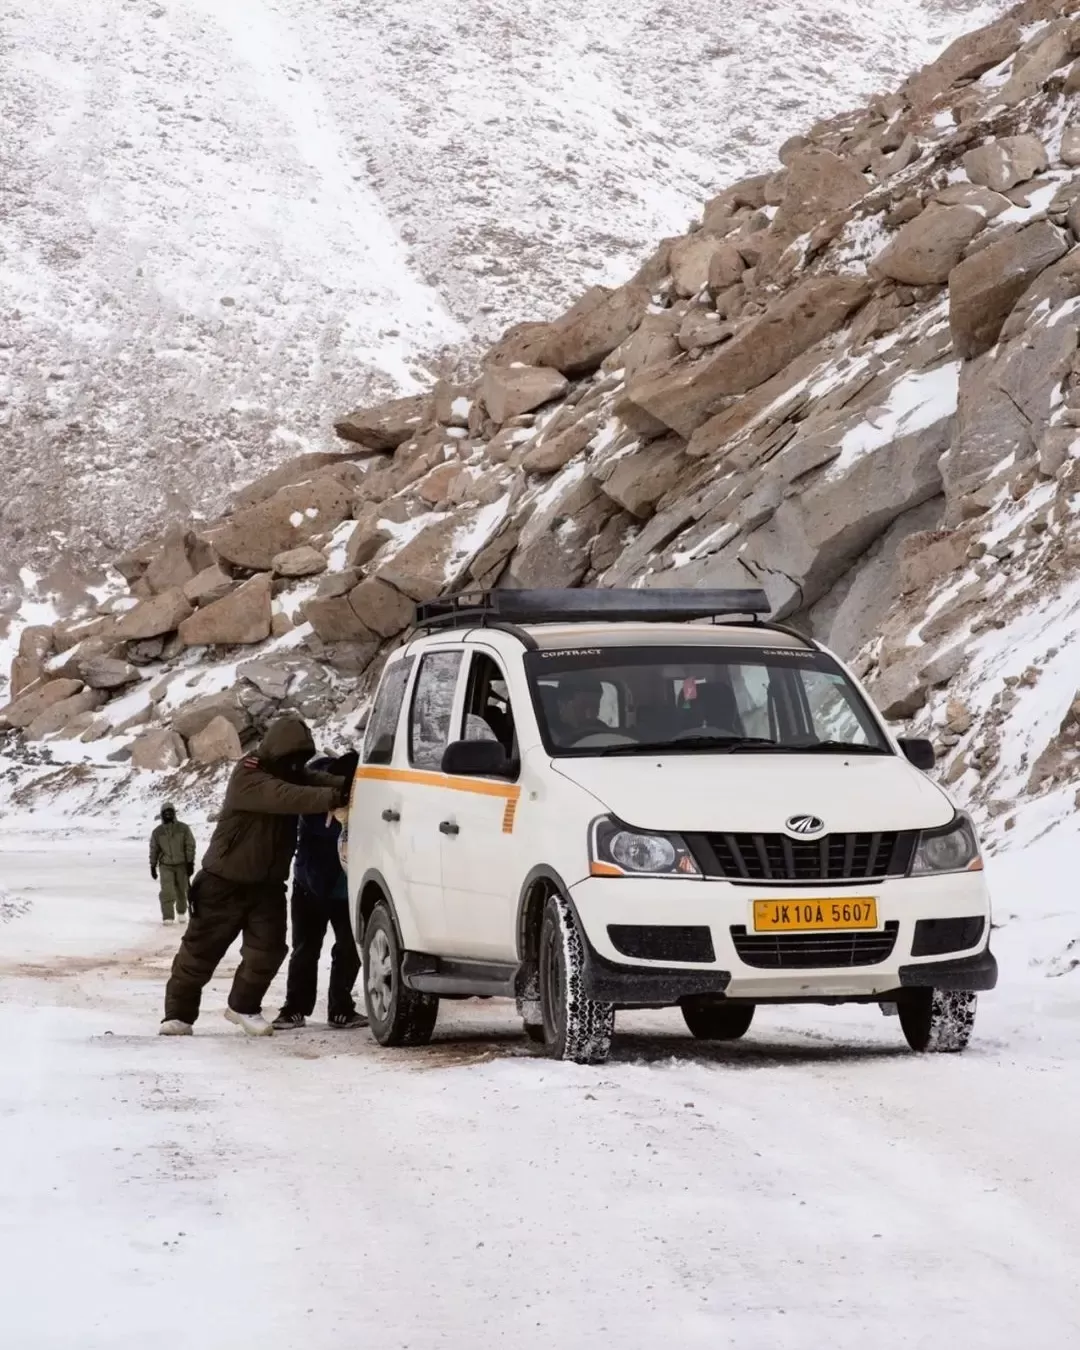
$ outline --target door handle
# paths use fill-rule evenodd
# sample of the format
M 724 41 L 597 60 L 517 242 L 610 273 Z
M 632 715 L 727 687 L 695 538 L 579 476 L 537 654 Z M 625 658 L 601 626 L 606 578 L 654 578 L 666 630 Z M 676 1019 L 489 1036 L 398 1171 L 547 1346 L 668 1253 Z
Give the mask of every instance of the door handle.
M 458 825 L 451 821 L 442 821 L 439 826 L 439 831 L 445 835 L 454 836 L 458 835 L 460 831 Z
M 390 808 L 386 808 L 381 813 L 383 821 L 390 823 L 395 823 L 399 822 L 401 818 L 400 814 L 397 810 Z

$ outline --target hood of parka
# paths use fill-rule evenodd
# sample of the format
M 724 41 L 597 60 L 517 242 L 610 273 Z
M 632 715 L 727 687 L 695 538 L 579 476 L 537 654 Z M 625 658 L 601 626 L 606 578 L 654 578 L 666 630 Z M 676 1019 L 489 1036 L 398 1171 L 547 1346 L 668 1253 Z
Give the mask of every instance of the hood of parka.
M 271 723 L 255 751 L 256 756 L 260 762 L 269 763 L 302 758 L 307 761 L 315 752 L 315 744 L 308 726 L 299 716 L 286 715 L 276 719 Z

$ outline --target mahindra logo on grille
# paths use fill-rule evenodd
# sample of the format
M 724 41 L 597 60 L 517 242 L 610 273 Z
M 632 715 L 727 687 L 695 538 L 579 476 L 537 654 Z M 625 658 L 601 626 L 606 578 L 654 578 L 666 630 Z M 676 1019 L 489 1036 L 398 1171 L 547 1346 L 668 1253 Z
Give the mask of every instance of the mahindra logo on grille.
M 803 837 L 810 837 L 821 835 L 825 830 L 824 822 L 819 818 L 813 815 L 796 815 L 787 819 L 785 827 L 789 833 Z

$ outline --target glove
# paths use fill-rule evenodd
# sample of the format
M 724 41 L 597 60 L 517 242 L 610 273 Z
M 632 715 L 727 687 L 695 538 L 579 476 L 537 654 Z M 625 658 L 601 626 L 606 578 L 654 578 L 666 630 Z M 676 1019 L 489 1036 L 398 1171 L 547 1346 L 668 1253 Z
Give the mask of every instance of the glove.
M 189 882 L 194 874 L 195 867 L 193 863 L 186 863 L 186 871 Z
M 151 866 L 150 870 L 150 874 L 152 879 L 157 880 L 158 874 L 156 866 Z

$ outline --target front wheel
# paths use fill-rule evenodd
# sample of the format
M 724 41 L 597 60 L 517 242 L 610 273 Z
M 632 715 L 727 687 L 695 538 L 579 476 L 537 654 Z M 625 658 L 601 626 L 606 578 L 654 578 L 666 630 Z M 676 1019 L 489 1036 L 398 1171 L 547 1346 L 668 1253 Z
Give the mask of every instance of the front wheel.
M 967 1049 L 973 1030 L 977 1005 L 976 993 L 933 989 L 911 990 L 898 1005 L 899 1020 L 906 1039 L 911 1049 L 919 1053 L 956 1053 Z
M 404 985 L 401 976 L 401 951 L 388 905 L 380 901 L 364 928 L 363 957 L 365 1002 L 371 1030 L 376 1041 L 383 1046 L 423 1045 L 430 1041 L 438 1017 L 439 1001 L 437 997 L 415 991 Z
M 541 929 L 539 959 L 539 978 L 544 1044 L 551 1057 L 583 1064 L 605 1063 L 609 1055 L 614 1025 L 614 1005 L 590 999 L 583 991 L 584 946 L 569 904 L 560 895 L 552 894 L 547 900 Z
M 756 1005 L 730 1005 L 723 1002 L 697 1001 L 691 1000 L 681 1005 L 681 1011 L 687 1028 L 695 1039 L 710 1040 L 735 1040 L 741 1038 L 749 1029 L 756 1010 Z

